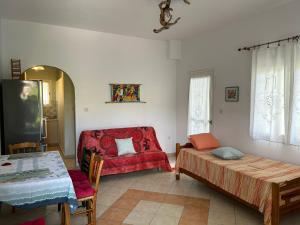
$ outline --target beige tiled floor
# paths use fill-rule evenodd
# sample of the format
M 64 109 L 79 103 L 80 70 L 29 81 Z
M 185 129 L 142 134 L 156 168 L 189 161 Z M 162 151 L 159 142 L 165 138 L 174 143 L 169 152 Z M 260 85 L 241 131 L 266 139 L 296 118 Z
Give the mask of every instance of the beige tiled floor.
M 142 200 L 138 204 L 131 212 L 124 221 L 124 223 L 129 224 L 153 225 L 158 224 L 171 224 L 178 225 L 181 215 L 183 211 L 183 206 L 178 205 L 174 205 L 163 203 L 159 203 L 151 201 L 147 201 Z M 164 220 L 168 220 L 170 222 L 165 222 Z
M 259 213 L 240 204 L 214 191 L 206 186 L 191 178 L 184 175 L 182 175 L 180 181 L 176 181 L 173 173 L 166 173 L 155 170 L 151 170 L 149 171 L 145 171 L 127 174 L 103 177 L 101 183 L 100 193 L 98 194 L 97 211 L 97 217 L 101 216 L 105 210 L 109 208 L 114 202 L 130 188 L 148 191 L 174 194 L 205 198 L 210 199 L 209 221 L 208 225 L 263 225 L 263 218 Z M 28 211 L 17 210 L 17 214 L 11 214 L 10 207 L 4 206 L 2 209 L 0 216 L 0 225 L 10 225 L 19 224 L 20 222 L 41 216 L 45 216 L 48 225 L 56 225 L 60 224 L 60 216 L 57 210 L 57 206 L 50 206 Z M 281 225 L 300 225 L 300 212 L 296 212 L 289 215 L 283 219 Z M 83 217 L 72 217 L 72 225 L 77 225 L 86 224 L 86 219 Z
M 144 191 L 135 189 L 128 189 L 110 208 L 105 211 L 98 220 L 96 225 L 106 225 L 110 223 L 117 225 L 183 225 L 208 225 L 208 219 L 210 200 L 201 198 L 164 193 Z

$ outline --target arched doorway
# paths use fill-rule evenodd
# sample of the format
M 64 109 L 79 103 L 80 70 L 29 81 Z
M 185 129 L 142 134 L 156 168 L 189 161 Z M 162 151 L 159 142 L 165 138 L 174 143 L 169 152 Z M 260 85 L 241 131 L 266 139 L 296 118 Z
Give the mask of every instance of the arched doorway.
M 71 79 L 66 72 L 56 67 L 43 65 L 39 65 L 28 69 L 22 73 L 22 80 L 38 80 L 42 82 L 43 96 L 43 114 L 45 122 L 46 136 L 45 141 L 47 145 L 47 150 L 59 150 L 64 158 L 65 159 L 75 159 L 76 150 L 75 129 L 75 91 L 73 83 Z

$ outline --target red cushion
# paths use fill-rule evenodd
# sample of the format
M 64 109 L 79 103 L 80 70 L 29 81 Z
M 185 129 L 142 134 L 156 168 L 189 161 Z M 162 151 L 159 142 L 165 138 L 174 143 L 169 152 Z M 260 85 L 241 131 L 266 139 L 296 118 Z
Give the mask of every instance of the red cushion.
M 72 180 L 76 195 L 77 199 L 79 199 L 93 196 L 95 192 L 94 188 L 91 185 L 89 181 L 87 176 L 82 172 L 79 170 L 68 170 L 69 174 Z
M 45 225 L 45 221 L 44 218 L 40 218 L 38 219 L 33 221 L 29 221 L 21 224 L 19 225 Z
M 79 181 L 88 179 L 87 175 L 80 170 L 68 170 L 68 172 L 73 182 L 75 181 Z

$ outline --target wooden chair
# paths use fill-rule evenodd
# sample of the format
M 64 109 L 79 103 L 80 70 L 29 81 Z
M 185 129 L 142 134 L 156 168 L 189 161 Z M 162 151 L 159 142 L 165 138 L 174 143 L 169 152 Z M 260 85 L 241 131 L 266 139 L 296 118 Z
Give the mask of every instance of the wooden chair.
M 8 145 L 10 155 L 11 154 L 27 153 L 32 152 L 38 152 L 40 151 L 40 147 L 39 143 L 27 142 L 23 143 L 13 144 Z M 12 207 L 12 213 L 15 213 L 16 209 L 15 207 Z
M 40 151 L 40 147 L 39 143 L 25 142 L 26 143 L 11 144 L 8 146 L 10 155 L 11 154 L 26 153 L 33 152 L 38 152 Z
M 68 170 L 68 172 L 71 178 L 73 183 L 83 180 L 87 180 L 86 179 L 87 176 L 90 180 L 90 173 L 92 161 L 93 160 L 95 156 L 94 151 L 86 148 L 84 148 L 83 153 L 82 159 L 81 161 L 80 170 L 77 169 L 73 170 L 75 169 Z M 60 212 L 62 207 L 62 204 L 58 204 L 58 212 Z
M 88 177 L 80 170 L 75 171 L 75 170 L 68 171 L 73 182 L 73 185 L 76 193 L 78 204 L 79 206 L 80 204 L 84 207 L 79 207 L 79 209 L 71 215 L 87 215 L 88 219 L 88 225 L 96 225 L 96 207 L 97 195 L 100 183 L 100 177 L 102 169 L 103 163 L 104 162 L 101 156 L 94 153 L 92 153 L 91 156 L 89 168 Z M 65 216 L 64 215 L 65 211 L 63 206 L 62 211 L 62 225 L 66 223 L 64 220 Z M 91 185 L 94 184 L 94 187 Z

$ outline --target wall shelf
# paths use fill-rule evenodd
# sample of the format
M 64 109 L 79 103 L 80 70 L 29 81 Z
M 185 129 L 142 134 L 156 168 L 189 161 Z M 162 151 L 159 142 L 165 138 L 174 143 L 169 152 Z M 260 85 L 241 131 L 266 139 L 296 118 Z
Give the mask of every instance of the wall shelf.
M 141 104 L 142 103 L 143 104 L 147 103 L 143 101 L 131 102 L 115 102 L 107 101 L 109 102 L 105 102 L 105 104 L 123 104 L 130 103 L 128 104 L 132 103 L 136 103 Z

